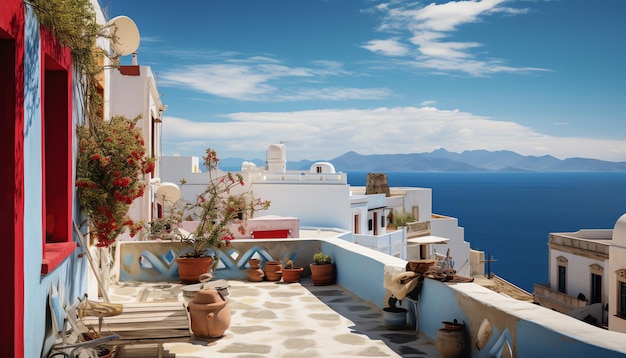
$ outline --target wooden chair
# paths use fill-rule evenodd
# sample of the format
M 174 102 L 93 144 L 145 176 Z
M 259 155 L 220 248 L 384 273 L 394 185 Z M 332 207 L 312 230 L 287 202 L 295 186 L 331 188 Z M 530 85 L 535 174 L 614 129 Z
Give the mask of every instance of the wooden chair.
M 63 304 L 62 297 L 53 283 L 49 296 L 49 306 L 51 314 L 52 327 L 57 341 L 48 354 L 48 358 L 57 357 L 73 358 L 80 357 L 97 358 L 99 347 L 120 337 L 116 334 L 105 335 L 97 334 L 90 340 L 89 337 L 90 328 L 82 324 L 78 317 L 78 310 L 77 306 L 68 306 Z

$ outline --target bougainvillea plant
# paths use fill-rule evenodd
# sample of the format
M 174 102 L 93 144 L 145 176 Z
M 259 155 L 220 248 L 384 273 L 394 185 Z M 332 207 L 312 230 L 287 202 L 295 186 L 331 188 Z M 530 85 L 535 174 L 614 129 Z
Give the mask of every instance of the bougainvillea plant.
M 124 230 L 128 229 L 132 237 L 144 226 L 128 217 L 130 206 L 136 198 L 143 196 L 146 184 L 145 175 L 154 172 L 154 159 L 147 158 L 141 129 L 136 125 L 140 117 L 129 119 L 123 116 L 114 116 L 110 121 L 96 120 L 87 125 L 78 127 L 79 151 L 77 162 L 76 184 L 80 205 L 88 220 L 91 236 L 96 239 L 96 245 L 100 247 L 109 247 Z
M 245 223 L 242 219 L 244 215 L 252 217 L 255 211 L 268 209 L 271 201 L 264 201 L 258 198 L 253 198 L 250 194 L 244 193 L 235 194 L 230 192 L 245 185 L 242 174 L 229 172 L 220 176 L 214 177 L 218 172 L 217 168 L 219 160 L 215 151 L 208 148 L 204 157 L 203 155 L 204 165 L 208 171 L 209 183 L 203 192 L 197 196 L 196 200 L 187 205 L 186 211 L 200 222 L 191 235 L 184 237 L 182 241 L 187 242 L 191 248 L 183 257 L 199 257 L 204 256 L 209 248 L 220 248 L 224 246 L 230 246 L 230 242 L 234 237 L 230 227 L 236 225 L 238 232 L 242 234 L 246 233 Z M 185 184 L 183 179 L 180 184 Z

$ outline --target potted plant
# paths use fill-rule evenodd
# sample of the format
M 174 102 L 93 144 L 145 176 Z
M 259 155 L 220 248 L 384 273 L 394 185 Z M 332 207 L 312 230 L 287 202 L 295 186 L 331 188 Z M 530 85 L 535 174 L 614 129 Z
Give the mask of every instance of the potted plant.
M 330 256 L 323 253 L 324 252 L 319 251 L 313 255 L 313 262 L 314 263 L 310 264 L 311 276 L 314 285 L 319 286 L 332 284 L 335 282 L 334 265 Z
M 388 300 L 389 307 L 383 308 L 383 317 L 384 325 L 387 329 L 394 330 L 402 330 L 406 328 L 407 324 L 406 319 L 408 310 L 404 308 L 395 306 L 398 300 L 395 296 L 390 296 Z
M 389 221 L 390 219 L 389 228 L 394 229 L 398 229 L 398 228 L 407 226 L 408 223 L 416 221 L 415 220 L 415 218 L 409 213 L 405 212 L 395 213 L 397 212 L 393 212 L 388 216 L 390 216 Z
M 282 270 L 282 276 L 283 282 L 288 283 L 298 282 L 302 273 L 305 269 L 302 267 L 295 267 L 292 259 L 285 259 L 285 264 Z
M 197 196 L 195 201 L 183 204 L 183 212 L 175 210 L 176 215 L 197 221 L 199 225 L 187 236 L 182 236 L 180 240 L 188 244 L 188 248 L 177 259 L 180 278 L 184 283 L 198 282 L 201 274 L 212 271 L 217 267 L 219 258 L 219 250 L 225 246 L 230 246 L 230 241 L 234 239 L 230 226 L 236 226 L 241 235 L 246 233 L 245 216 L 251 217 L 255 211 L 268 209 L 270 201 L 262 201 L 245 192 L 234 194 L 236 187 L 244 187 L 243 175 L 229 172 L 221 176 L 214 178 L 219 160 L 215 151 L 209 148 L 203 158 L 204 164 L 208 171 L 209 183 L 202 193 Z M 180 183 L 185 184 L 184 178 Z

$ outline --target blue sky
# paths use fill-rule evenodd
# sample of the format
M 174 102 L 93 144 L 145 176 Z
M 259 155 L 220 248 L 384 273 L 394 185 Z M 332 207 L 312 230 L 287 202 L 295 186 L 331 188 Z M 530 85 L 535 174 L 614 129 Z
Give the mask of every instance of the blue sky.
M 222 0 L 175 2 L 163 0 L 99 0 L 108 18 L 126 14 L 136 22 L 141 35 L 138 64 L 150 66 L 156 75 L 163 102 L 168 105 L 163 124 L 163 149 L 166 155 L 202 155 L 206 147 L 215 148 L 221 157 L 264 158 L 268 145 L 285 141 L 289 160 L 329 160 L 348 151 L 369 154 L 429 152 L 441 148 L 456 152 L 475 149 L 510 150 L 526 155 L 553 155 L 559 158 L 583 157 L 626 162 L 626 20 L 626 0 L 585 1 L 501 0 L 466 1 L 274 0 Z M 130 64 L 130 56 L 124 57 L 121 64 Z

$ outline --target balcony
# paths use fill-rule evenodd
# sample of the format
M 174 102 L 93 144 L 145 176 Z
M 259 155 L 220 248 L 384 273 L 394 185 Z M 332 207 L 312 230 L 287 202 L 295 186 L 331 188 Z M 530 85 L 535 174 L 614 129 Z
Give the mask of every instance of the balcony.
M 589 304 L 587 300 L 581 300 L 576 297 L 573 297 L 561 292 L 553 290 L 547 285 L 535 284 L 534 287 L 534 301 L 538 304 L 544 307 L 558 311 L 558 312 L 567 313 L 580 308 L 585 307 Z
M 457 320 L 465 325 L 472 357 L 499 356 L 621 356 L 626 353 L 622 334 L 600 329 L 548 309 L 494 292 L 475 283 L 456 283 L 425 279 L 416 305 L 417 313 L 409 307 L 409 300 L 403 300 L 403 306 L 410 308 L 409 321 L 416 323 L 418 335 L 413 330 L 389 331 L 382 326 L 382 310 L 389 292 L 384 287 L 385 277 L 404 271 L 405 261 L 338 238 L 298 238 L 300 239 L 235 240 L 232 247 L 220 253 L 220 264 L 216 276 L 229 282 L 232 316 L 230 327 L 223 338 L 210 341 L 164 342 L 164 356 L 175 357 L 255 354 L 259 355 L 368 356 L 402 357 L 407 356 L 440 356 L 434 344 L 443 321 Z M 120 281 L 109 290 L 113 301 L 141 297 L 148 300 L 167 284 L 176 294 L 180 285 L 172 271 L 172 261 L 182 248 L 177 242 L 122 242 L 118 248 L 118 270 Z M 245 261 L 255 253 L 266 259 L 280 259 L 284 257 L 295 257 L 295 265 L 308 268 L 300 284 L 246 281 Z M 308 270 L 312 255 L 320 249 L 333 257 L 337 267 L 337 285 L 312 287 Z M 128 346 L 117 357 L 154 357 L 156 347 Z M 141 349 L 153 349 L 144 354 Z
M 430 235 L 431 232 L 430 221 L 426 221 L 422 222 L 413 222 L 407 223 L 407 239 L 423 236 Z

